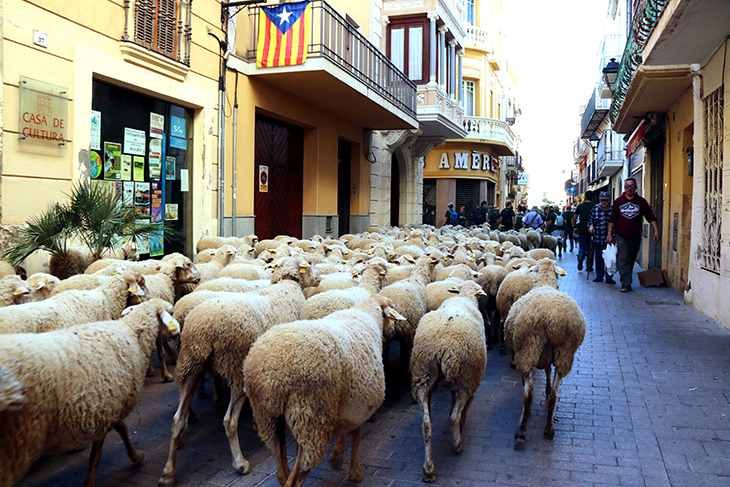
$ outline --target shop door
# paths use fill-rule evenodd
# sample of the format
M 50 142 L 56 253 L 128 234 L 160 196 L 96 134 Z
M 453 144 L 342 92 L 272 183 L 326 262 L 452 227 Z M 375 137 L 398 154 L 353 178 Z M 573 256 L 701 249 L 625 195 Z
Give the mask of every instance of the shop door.
M 340 140 L 338 147 L 338 236 L 346 234 L 350 232 L 350 192 L 351 170 L 351 146 L 348 142 Z
M 662 229 L 664 196 L 663 198 L 664 178 L 664 154 L 665 136 L 663 132 L 651 140 L 650 147 L 651 172 L 650 191 L 650 196 L 647 198 L 656 217 L 659 229 Z M 648 269 L 662 269 L 662 240 L 655 242 L 653 228 L 649 224 L 649 248 Z
M 390 225 L 395 227 L 399 225 L 400 197 L 400 175 L 398 158 L 393 154 L 391 157 L 391 194 L 390 217 Z
M 259 239 L 269 239 L 281 234 L 301 238 L 302 234 L 303 163 L 303 134 L 300 128 L 257 115 L 255 133 L 255 159 L 256 173 L 254 193 L 255 232 Z M 261 173 L 264 168 L 269 168 L 265 186 L 261 185 Z

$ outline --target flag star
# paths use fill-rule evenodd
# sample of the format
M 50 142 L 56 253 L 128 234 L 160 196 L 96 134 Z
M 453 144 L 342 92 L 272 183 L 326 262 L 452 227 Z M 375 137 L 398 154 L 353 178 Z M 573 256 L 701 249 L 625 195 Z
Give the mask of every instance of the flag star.
M 293 14 L 291 11 L 287 11 L 285 6 L 282 11 L 283 12 L 277 15 L 281 19 L 280 24 L 280 25 L 284 23 L 284 22 L 289 23 L 289 17 Z

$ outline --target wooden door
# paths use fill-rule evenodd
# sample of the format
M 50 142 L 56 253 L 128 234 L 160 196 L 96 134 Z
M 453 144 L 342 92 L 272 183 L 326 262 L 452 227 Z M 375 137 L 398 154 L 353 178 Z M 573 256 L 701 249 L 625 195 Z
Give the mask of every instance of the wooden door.
M 288 235 L 298 238 L 302 237 L 303 157 L 303 135 L 301 129 L 275 120 L 257 116 L 255 134 L 255 161 L 256 171 L 254 181 L 254 194 L 255 232 L 259 239 L 268 239 L 280 235 Z M 268 192 L 260 191 L 259 176 L 261 166 L 268 166 Z

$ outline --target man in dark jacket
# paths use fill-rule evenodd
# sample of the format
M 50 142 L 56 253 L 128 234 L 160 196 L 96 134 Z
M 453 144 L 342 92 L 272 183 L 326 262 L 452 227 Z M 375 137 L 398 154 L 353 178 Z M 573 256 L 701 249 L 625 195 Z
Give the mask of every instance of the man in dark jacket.
M 579 243 L 578 260 L 578 269 L 580 272 L 583 268 L 583 259 L 587 257 L 587 263 L 586 268 L 588 272 L 593 271 L 593 256 L 590 251 L 591 235 L 588 230 L 588 219 L 594 205 L 593 201 L 593 192 L 589 190 L 585 194 L 585 201 L 578 205 L 573 216 L 573 227 L 577 230 Z
M 614 201 L 608 225 L 608 234 L 605 242 L 609 244 L 613 242 L 612 233 L 616 232 L 617 256 L 617 265 L 621 280 L 621 292 L 631 291 L 633 267 L 640 247 L 642 235 L 642 217 L 646 218 L 654 230 L 654 241 L 659 242 L 660 234 L 656 217 L 647 201 L 636 193 L 636 180 L 628 177 L 625 181 L 624 193 Z

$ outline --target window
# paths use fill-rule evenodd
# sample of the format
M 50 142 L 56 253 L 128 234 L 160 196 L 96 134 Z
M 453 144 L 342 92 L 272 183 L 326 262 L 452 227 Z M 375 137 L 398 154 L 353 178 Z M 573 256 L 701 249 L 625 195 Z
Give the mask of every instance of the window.
M 429 45 L 427 23 L 427 19 L 423 18 L 416 19 L 393 19 L 388 27 L 387 50 L 389 59 L 412 80 L 417 83 L 426 83 L 429 70 Z
M 704 119 L 703 141 L 704 149 L 704 185 L 703 190 L 704 204 L 702 222 L 702 236 L 699 259 L 701 267 L 712 272 L 719 274 L 721 270 L 721 248 L 722 236 L 721 225 L 722 221 L 723 169 L 724 122 L 723 107 L 724 99 L 723 92 L 724 86 L 722 86 L 703 99 Z
M 464 96 L 464 104 L 466 112 L 466 116 L 475 116 L 475 82 L 468 80 L 463 80 L 462 85 Z
M 192 35 L 191 24 L 191 2 L 187 0 L 135 0 L 131 2 L 125 2 L 125 29 L 122 41 L 129 41 L 189 66 L 190 62 L 190 48 Z M 130 26 L 132 30 L 131 37 L 129 32 Z
M 470 25 L 476 25 L 475 20 L 475 0 L 465 0 L 466 22 Z

